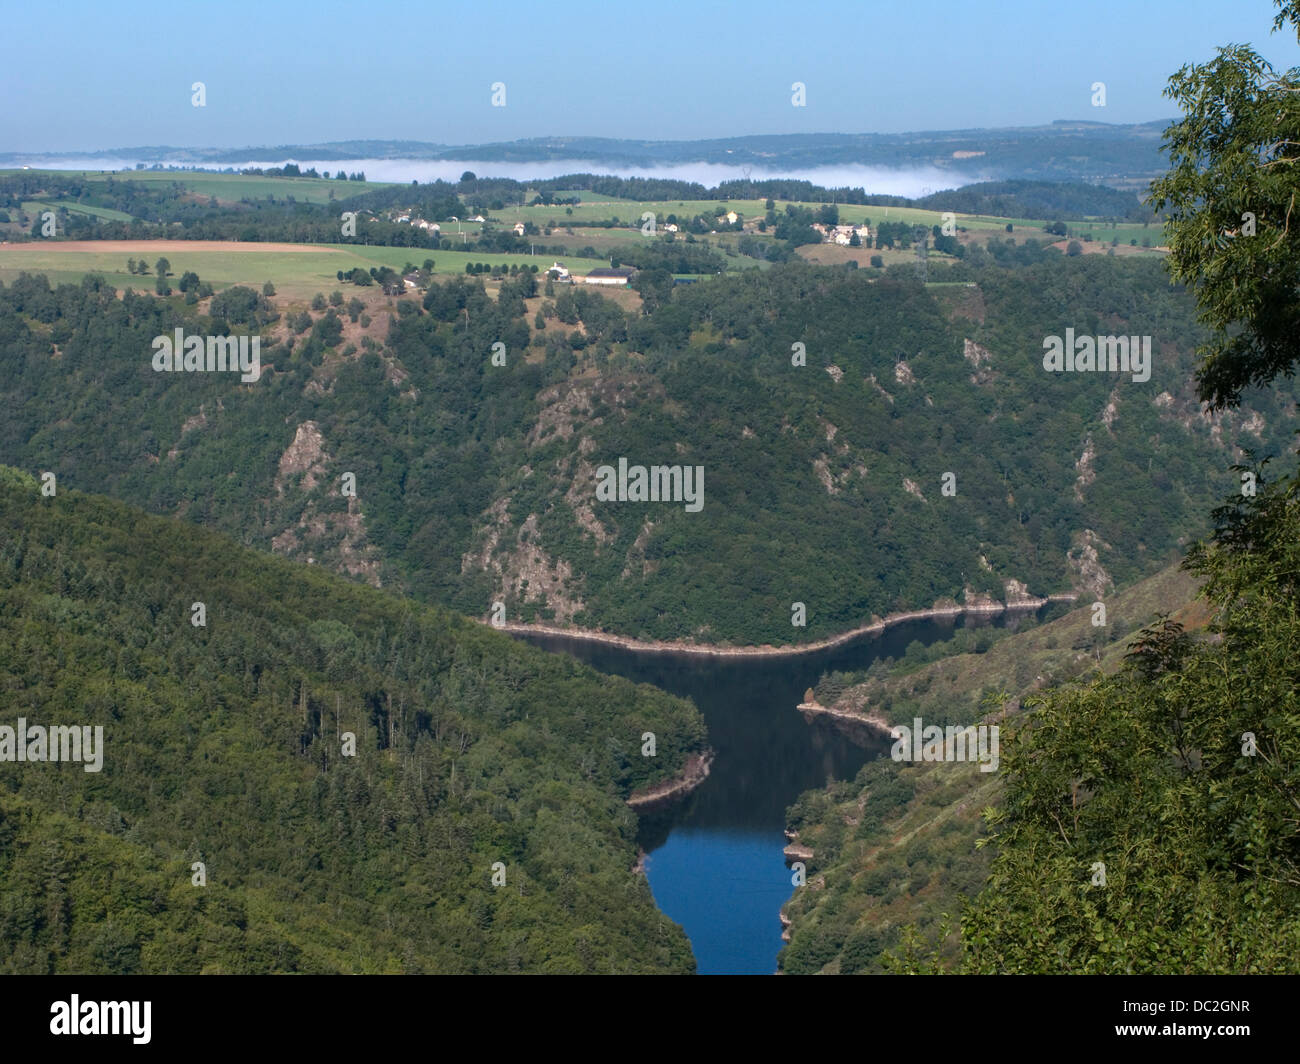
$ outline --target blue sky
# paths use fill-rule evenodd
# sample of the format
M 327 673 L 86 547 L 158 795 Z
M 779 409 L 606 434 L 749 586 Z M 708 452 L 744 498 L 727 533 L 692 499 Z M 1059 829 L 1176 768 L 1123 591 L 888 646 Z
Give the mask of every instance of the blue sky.
M 791 132 L 882 132 L 1038 124 L 1060 118 L 1128 122 L 1169 118 L 1174 110 L 1161 94 L 1169 74 L 1188 61 L 1204 61 L 1221 43 L 1251 43 L 1279 68 L 1300 65 L 1296 36 L 1268 31 L 1275 7 L 1265 0 L 921 0 L 881 4 L 872 0 L 771 0 L 552 4 L 540 2 L 350 4 L 281 2 L 155 5 L 70 1 L 10 41 L 0 71 L 0 151 L 76 151 L 147 145 L 239 147 L 374 138 L 465 144 L 547 135 L 680 139 Z M 1090 106 L 1091 84 L 1107 84 L 1107 107 Z M 807 107 L 791 107 L 791 84 L 807 85 Z M 506 107 L 491 106 L 491 83 L 506 83 Z M 190 85 L 205 82 L 207 106 L 192 107 Z

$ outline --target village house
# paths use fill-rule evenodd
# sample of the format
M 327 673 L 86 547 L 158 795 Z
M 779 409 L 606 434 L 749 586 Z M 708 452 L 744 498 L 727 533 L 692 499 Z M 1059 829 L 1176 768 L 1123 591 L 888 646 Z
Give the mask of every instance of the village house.
M 839 225 L 828 227 L 817 223 L 812 227 L 823 234 L 825 242 L 845 246 L 849 246 L 854 235 L 858 236 L 861 242 L 865 245 L 870 235 L 869 226 Z
M 547 276 L 555 280 L 564 281 L 571 281 L 570 271 L 556 260 L 551 268 L 546 271 Z
M 516 236 L 522 237 L 525 233 L 525 224 L 522 222 L 518 222 L 513 225 L 513 230 Z

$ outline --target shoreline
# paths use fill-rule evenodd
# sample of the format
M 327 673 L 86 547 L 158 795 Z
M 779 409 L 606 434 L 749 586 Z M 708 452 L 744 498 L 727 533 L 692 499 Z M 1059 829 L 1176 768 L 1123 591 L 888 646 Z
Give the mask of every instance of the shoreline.
M 881 633 L 893 626 L 910 621 L 969 615 L 990 615 L 1036 611 L 1054 602 L 1075 602 L 1079 596 L 1076 591 L 1037 598 L 1021 599 L 1011 603 L 987 603 L 978 605 L 941 607 L 890 614 L 885 618 L 812 643 L 773 646 L 769 644 L 753 646 L 710 645 L 677 641 L 647 641 L 589 629 L 556 627 L 552 625 L 512 622 L 497 624 L 478 618 L 471 619 L 493 629 L 516 635 L 534 635 L 588 641 L 618 647 L 638 653 L 657 654 L 677 654 L 721 658 L 749 658 L 766 659 L 797 656 L 834 648 L 862 636 Z
M 810 722 L 813 717 L 819 716 L 829 718 L 836 721 L 867 728 L 877 733 L 880 737 L 892 740 L 897 738 L 892 725 L 876 714 L 863 715 L 825 706 L 815 702 L 810 703 L 804 702 L 797 705 L 797 710 L 803 714 L 806 721 Z
M 681 774 L 664 781 L 647 790 L 631 795 L 624 801 L 635 812 L 641 812 L 672 801 L 693 791 L 708 778 L 710 769 L 716 755 L 712 748 L 706 748 L 702 753 L 689 755 Z

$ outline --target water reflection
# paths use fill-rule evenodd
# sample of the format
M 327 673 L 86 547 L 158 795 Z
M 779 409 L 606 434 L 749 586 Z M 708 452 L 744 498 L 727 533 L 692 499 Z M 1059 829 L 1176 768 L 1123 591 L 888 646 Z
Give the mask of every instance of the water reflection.
M 785 810 L 805 790 L 823 787 L 832 779 L 852 779 L 865 762 L 888 753 L 888 741 L 865 732 L 851 738 L 825 721 L 808 724 L 795 709 L 806 690 L 826 671 L 863 669 L 882 656 L 901 656 L 913 640 L 926 645 L 951 637 L 955 627 L 994 624 L 1016 626 L 1025 614 L 981 618 L 947 618 L 909 622 L 830 650 L 774 659 L 731 659 L 641 652 L 581 640 L 530 635 L 523 638 L 548 650 L 565 652 L 603 672 L 654 685 L 694 701 L 704 715 L 716 757 L 709 778 L 687 798 L 642 816 L 639 839 L 647 854 L 647 874 L 659 907 L 687 930 L 701 973 L 773 973 L 782 944 L 778 911 L 794 890 L 783 858 Z

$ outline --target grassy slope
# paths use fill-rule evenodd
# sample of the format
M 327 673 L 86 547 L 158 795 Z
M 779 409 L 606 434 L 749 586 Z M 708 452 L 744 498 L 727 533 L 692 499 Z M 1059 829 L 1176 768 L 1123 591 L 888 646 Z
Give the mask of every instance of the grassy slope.
M 553 257 L 370 246 L 348 245 L 300 245 L 301 251 L 267 250 L 255 243 L 235 243 L 220 249 L 201 249 L 188 241 L 169 241 L 165 251 L 139 252 L 132 241 L 106 242 L 103 250 L 80 250 L 56 243 L 0 246 L 0 280 L 10 282 L 24 271 L 46 273 L 54 283 L 77 283 L 87 272 L 101 273 L 115 288 L 152 292 L 155 278 L 128 275 L 125 268 L 127 258 L 144 258 L 151 266 L 160 254 L 168 257 L 175 278 L 190 270 L 219 289 L 238 283 L 258 287 L 270 279 L 278 290 L 299 297 L 340 287 L 336 272 L 387 265 L 397 270 L 407 263 L 421 264 L 426 258 L 433 258 L 437 274 L 463 274 L 467 263 L 536 265 L 540 271 L 550 267 Z M 566 265 L 577 273 L 608 264 L 604 259 L 563 258 Z

